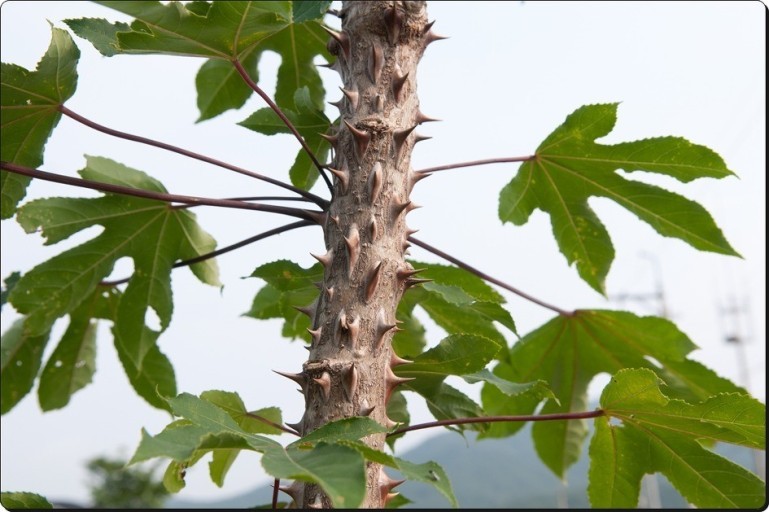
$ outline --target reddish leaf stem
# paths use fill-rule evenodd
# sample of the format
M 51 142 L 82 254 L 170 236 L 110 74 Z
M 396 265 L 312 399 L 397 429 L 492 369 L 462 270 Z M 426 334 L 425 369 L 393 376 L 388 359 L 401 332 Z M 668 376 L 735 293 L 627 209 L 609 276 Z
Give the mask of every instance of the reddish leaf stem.
M 564 316 L 572 316 L 572 313 L 540 300 L 506 283 L 487 274 L 452 256 L 426 243 L 409 235 L 408 240 L 418 246 L 470 272 L 487 281 L 497 285 L 523 298 L 557 313 Z
M 169 151 L 230 170 L 253 178 L 261 180 L 291 191 L 301 196 L 323 208 L 327 207 L 328 201 L 316 195 L 283 182 L 234 165 L 169 144 L 107 127 L 84 117 L 72 111 L 63 105 L 59 105 L 58 109 L 61 113 L 93 129 L 112 136 L 148 145 Z
M 333 193 L 333 187 L 328 177 L 325 173 L 319 161 L 298 131 L 276 103 L 253 81 L 237 57 L 231 61 L 247 85 L 261 97 L 278 116 L 292 133 L 305 151 L 315 166 L 328 187 L 329 191 Z
M 537 155 L 529 155 L 529 156 L 488 159 L 465 162 L 457 163 L 423 169 L 414 172 L 421 173 L 431 173 L 446 170 L 467 167 L 477 166 L 498 163 L 523 162 L 529 161 L 534 159 Z
M 275 477 L 273 485 L 272 502 L 272 509 L 277 509 L 278 497 L 280 483 L 280 479 L 276 478 Z
M 251 418 L 255 419 L 275 428 L 280 430 L 286 433 L 293 434 L 298 436 L 299 434 L 295 431 L 289 428 L 256 414 L 249 412 L 245 412 L 244 415 Z
M 386 436 L 388 437 L 393 436 L 407 432 L 436 427 L 465 424 L 503 422 L 547 421 L 584 419 L 600 417 L 606 415 L 605 411 L 600 408 L 594 411 L 533 415 L 499 416 L 459 418 L 441 420 L 413 425 L 397 429 Z
M 174 264 L 172 268 L 178 268 L 191 265 L 205 260 L 210 259 L 258 241 L 272 236 L 298 228 L 312 225 L 313 222 L 303 220 L 269 230 L 225 247 L 190 259 L 180 261 Z M 128 282 L 130 278 L 108 281 L 103 281 L 99 283 L 102 286 L 114 286 Z
M 0 162 L 0 168 L 10 172 L 48 181 L 106 192 L 138 197 L 166 202 L 168 203 L 175 202 L 194 205 L 203 205 L 270 212 L 299 218 L 315 222 L 317 218 L 323 212 L 317 212 L 282 206 L 221 199 L 216 199 L 156 192 L 61 175 L 6 162 Z

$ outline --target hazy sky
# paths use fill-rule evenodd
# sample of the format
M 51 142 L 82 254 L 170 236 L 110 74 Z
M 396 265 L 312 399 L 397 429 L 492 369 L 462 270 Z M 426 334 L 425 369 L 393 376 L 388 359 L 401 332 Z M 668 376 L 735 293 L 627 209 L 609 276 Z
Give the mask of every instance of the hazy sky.
M 700 253 L 677 240 L 662 237 L 619 206 L 599 198 L 590 201 L 609 230 L 617 255 L 607 282 L 609 296 L 652 293 L 660 278 L 669 314 L 700 348 L 693 356 L 721 374 L 741 382 L 735 347 L 724 343 L 727 333 L 744 336 L 752 391 L 765 400 L 766 163 L 765 158 L 765 6 L 758 2 L 723 2 L 429 2 L 428 11 L 437 31 L 451 38 L 431 45 L 419 66 L 419 93 L 423 112 L 445 121 L 422 126 L 419 131 L 434 138 L 419 145 L 411 159 L 415 169 L 453 162 L 529 154 L 571 111 L 584 104 L 622 101 L 616 130 L 602 141 L 609 143 L 663 135 L 678 135 L 715 149 L 740 177 L 681 184 L 673 180 L 634 173 L 631 177 L 664 186 L 705 205 L 743 259 Z M 197 393 L 209 389 L 237 390 L 251 409 L 279 405 L 290 423 L 300 418 L 304 403 L 292 384 L 269 370 L 298 371 L 307 355 L 301 344 L 280 338 L 280 321 L 261 322 L 242 317 L 262 282 L 246 277 L 260 264 L 284 257 L 307 266 L 315 262 L 308 254 L 323 252 L 322 234 L 316 227 L 271 238 L 219 259 L 224 291 L 200 285 L 185 268 L 173 272 L 175 318 L 159 344 L 175 365 L 179 391 Z M 76 39 L 81 51 L 78 90 L 66 106 L 102 124 L 179 145 L 284 180 L 298 148 L 289 136 L 265 138 L 234 124 L 264 105 L 255 96 L 242 109 L 196 125 L 194 76 L 202 60 L 159 56 L 102 57 L 86 42 Z M 34 391 L 2 419 L 1 489 L 31 491 L 59 500 L 87 501 L 84 461 L 98 455 L 130 455 L 138 444 L 142 426 L 154 435 L 168 423 L 170 416 L 147 405 L 129 387 L 105 324 L 100 331 L 97 366 L 93 384 L 75 395 L 67 409 L 41 414 Z M 411 197 L 424 207 L 409 215 L 409 226 L 420 229 L 418 237 L 541 299 L 564 308 L 621 308 L 619 301 L 606 301 L 583 283 L 556 248 L 547 216 L 537 211 L 525 227 L 502 226 L 497 217 L 497 196 L 517 167 L 498 165 L 441 172 L 418 185 Z M 155 175 L 174 193 L 220 197 L 275 193 L 267 184 L 155 149 L 113 139 L 63 118 L 47 147 L 43 169 L 72 175 L 84 165 L 83 154 L 105 156 Z M 125 18 L 106 8 L 86 3 L 63 2 L 10 2 L 2 4 L 2 60 L 32 69 L 50 43 L 50 23 L 65 29 L 62 19 L 77 17 Z M 54 247 L 43 247 L 38 236 L 25 236 L 13 219 L 2 223 L 2 277 L 23 270 L 99 232 L 94 228 Z M 245 453 L 237 460 L 222 490 L 210 483 L 205 463 L 189 471 L 183 497 L 228 497 L 266 481 L 257 456 Z M 224 246 L 287 221 L 254 212 L 198 208 L 199 221 Z M 520 332 L 527 333 L 552 317 L 550 312 L 503 291 Z M 73 192 L 48 183 L 36 182 L 29 188 L 29 199 Z M 260 66 L 265 90 L 273 91 L 276 55 L 268 54 Z M 624 307 L 645 315 L 659 312 L 659 303 L 625 302 Z M 330 101 L 338 99 L 339 76 L 323 69 Z M 420 400 L 410 396 L 413 423 L 431 419 Z M 401 450 L 436 432 L 410 435 L 398 445 Z M 2 331 L 17 317 L 9 306 L 2 312 Z M 480 390 L 455 379 L 450 381 L 474 397 Z M 117 265 L 115 278 L 130 272 L 130 260 Z M 415 247 L 412 259 L 439 261 Z M 744 312 L 737 316 L 719 312 L 732 303 Z M 434 328 L 429 337 L 436 344 L 442 334 Z M 54 341 L 64 327 L 57 324 Z

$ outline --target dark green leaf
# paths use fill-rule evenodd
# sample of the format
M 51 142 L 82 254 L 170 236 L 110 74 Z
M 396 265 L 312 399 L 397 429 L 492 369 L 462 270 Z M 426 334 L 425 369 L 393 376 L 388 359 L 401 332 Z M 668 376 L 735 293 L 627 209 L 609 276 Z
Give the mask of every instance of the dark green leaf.
M 4 285 L 0 294 L 0 311 L 3 305 L 4 306 L 7 301 L 8 295 L 22 275 L 18 272 L 12 272 L 8 277 L 4 279 Z
M 4 414 L 10 410 L 31 390 L 41 365 L 43 352 L 47 344 L 49 336 L 49 330 L 37 335 L 28 335 L 24 329 L 24 318 L 15 321 L 11 326 L 2 336 L 0 343 L 0 414 Z
M 13 64 L 2 63 L 0 70 L 0 148 L 0 160 L 37 168 L 43 163 L 43 148 L 60 118 L 58 107 L 74 94 L 77 83 L 76 68 L 80 53 L 67 31 L 52 28 L 52 38 L 49 48 L 33 72 Z M 17 205 L 24 197 L 31 178 L 0 170 L 0 218 L 7 219 L 15 213 Z
M 363 459 L 360 452 L 345 446 L 320 443 L 311 450 L 290 449 L 270 451 L 263 456 L 262 465 L 269 474 L 277 478 L 296 479 L 318 483 L 328 495 L 335 508 L 356 508 L 362 501 L 365 494 L 366 478 Z
M 395 372 L 400 376 L 421 379 L 444 378 L 449 375 L 462 375 L 471 374 L 482 370 L 494 357 L 501 348 L 497 343 L 484 337 L 468 334 L 462 335 L 453 335 L 443 339 L 437 346 L 416 357 L 412 363 L 398 367 Z
M 400 458 L 396 458 L 397 468 L 407 480 L 421 482 L 431 485 L 447 498 L 453 508 L 457 508 L 459 504 L 455 496 L 448 476 L 443 468 L 436 463 L 431 461 L 420 464 L 413 463 Z
M 253 91 L 240 75 L 231 62 L 218 59 L 209 59 L 201 67 L 196 76 L 197 104 L 200 114 L 197 123 L 214 117 L 230 109 L 236 109 L 242 107 L 251 95 Z M 258 84 L 258 59 L 262 55 L 250 49 L 245 51 L 241 57 L 241 62 L 254 82 Z
M 289 2 L 283 1 L 242 2 L 234 1 L 215 2 L 203 13 L 196 4 L 191 11 L 178 1 L 165 4 L 152 1 L 103 1 L 96 2 L 136 18 L 127 32 L 119 28 L 110 32 L 117 37 L 112 47 L 119 49 L 120 53 L 158 53 L 229 59 L 237 56 L 244 50 L 288 25 L 291 19 L 291 7 Z M 109 30 L 99 27 L 94 38 L 98 43 L 97 49 L 104 48 L 103 35 Z M 83 33 L 82 36 L 92 40 L 89 33 Z
M 294 23 L 300 23 L 311 20 L 322 18 L 331 5 L 332 1 L 330 0 L 295 0 L 292 2 L 293 6 L 293 19 Z
M 26 492 L 2 492 L 0 495 L 0 502 L 2 506 L 9 510 L 26 509 L 53 509 L 52 505 L 47 500 L 47 499 L 37 494 Z
M 584 105 L 570 115 L 538 148 L 534 159 L 523 164 L 511 182 L 503 188 L 500 197 L 499 216 L 502 221 L 522 226 L 537 207 L 549 214 L 557 244 L 569 263 L 575 263 L 580 276 L 597 291 L 604 294 L 604 281 L 614 257 L 614 251 L 607 231 L 587 202 L 590 196 L 604 197 L 613 200 L 649 224 L 661 235 L 678 238 L 700 250 L 737 256 L 707 211 L 697 203 L 659 187 L 623 178 L 616 171 L 644 171 L 667 175 L 685 183 L 701 177 L 722 178 L 733 174 L 714 151 L 681 138 L 665 137 L 611 145 L 597 144 L 594 139 L 608 135 L 615 125 L 617 104 Z
M 482 408 L 465 394 L 444 382 L 437 382 L 424 380 L 406 383 L 402 387 L 416 392 L 423 397 L 432 415 L 438 420 L 472 417 L 481 417 L 486 415 Z M 479 423 L 475 424 L 460 425 L 456 427 L 460 430 L 467 429 L 481 431 L 486 430 L 486 425 Z
M 120 257 L 129 256 L 134 260 L 134 270 L 116 313 L 113 331 L 117 350 L 130 381 L 141 396 L 156 407 L 166 407 L 158 395 L 170 396 L 176 393 L 172 366 L 156 346 L 157 337 L 170 323 L 172 312 L 170 275 L 174 262 L 210 252 L 215 246 L 213 239 L 197 225 L 193 213 L 186 209 L 174 209 L 162 202 L 117 195 L 108 194 L 96 199 L 72 198 L 55 198 L 38 200 L 28 203 L 19 213 L 19 221 L 28 233 L 41 227 L 48 244 L 58 242 L 81 230 L 96 225 L 104 226 L 104 231 L 91 240 L 64 252 L 39 265 L 23 276 L 8 299 L 21 312 L 28 315 L 24 328 L 33 336 L 48 330 L 56 319 L 74 310 L 112 270 L 114 264 Z M 143 173 L 104 158 L 87 157 L 88 166 L 79 173 L 87 179 L 151 190 L 166 191 L 161 184 Z M 214 259 L 191 265 L 191 269 L 202 282 L 218 286 L 218 271 Z M 160 331 L 152 330 L 144 324 L 151 309 L 160 321 Z
M 747 395 L 719 395 L 698 404 L 689 404 L 680 400 L 672 400 L 662 394 L 658 377 L 651 370 L 635 369 L 619 371 L 604 390 L 600 401 L 608 417 L 596 418 L 596 432 L 590 447 L 591 461 L 588 494 L 594 507 L 629 508 L 637 505 L 641 477 L 646 473 L 661 472 L 689 502 L 700 508 L 758 508 L 765 500 L 765 485 L 760 479 L 748 471 L 704 448 L 697 440 L 714 439 L 755 447 L 765 447 L 765 406 Z M 621 426 L 611 421 L 610 417 L 621 420 Z
M 309 88 L 305 86 L 295 91 L 292 102 L 294 110 L 281 109 L 303 138 L 319 161 L 325 161 L 329 148 L 329 143 L 319 135 L 327 132 L 330 126 L 330 122 L 323 112 L 316 107 L 311 98 Z M 254 113 L 246 119 L 238 124 L 262 134 L 273 135 L 280 133 L 291 133 L 285 124 L 271 108 L 263 108 Z M 307 189 L 311 188 L 319 175 L 317 170 L 304 149 L 300 149 L 296 161 L 289 172 L 292 182 L 295 186 Z

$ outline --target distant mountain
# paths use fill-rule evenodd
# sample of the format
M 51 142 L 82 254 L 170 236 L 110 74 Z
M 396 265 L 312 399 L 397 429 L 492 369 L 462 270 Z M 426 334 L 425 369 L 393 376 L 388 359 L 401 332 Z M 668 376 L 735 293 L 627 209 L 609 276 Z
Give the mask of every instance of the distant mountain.
M 587 485 L 587 443 L 582 457 L 567 473 L 567 485 L 562 484 L 544 465 L 536 455 L 530 434 L 530 425 L 511 438 L 476 441 L 474 433 L 468 433 L 463 437 L 455 433 L 445 432 L 398 456 L 416 463 L 432 460 L 440 464 L 449 476 L 461 508 L 590 508 L 586 493 Z M 172 499 L 167 502 L 167 508 L 245 508 L 269 503 L 271 499 L 271 484 L 265 483 L 253 491 L 225 500 L 202 502 Z M 395 489 L 412 502 L 404 508 L 449 508 L 449 502 L 429 485 L 416 482 L 407 482 Z M 654 482 L 642 492 L 640 507 L 655 505 L 657 494 L 661 508 L 687 508 L 687 504 L 663 476 L 656 475 L 656 492 Z M 753 468 L 752 456 L 749 450 L 729 445 L 719 445 L 715 450 L 747 468 Z M 388 470 L 388 474 L 397 478 L 395 471 Z M 281 500 L 286 501 L 286 496 L 281 493 Z

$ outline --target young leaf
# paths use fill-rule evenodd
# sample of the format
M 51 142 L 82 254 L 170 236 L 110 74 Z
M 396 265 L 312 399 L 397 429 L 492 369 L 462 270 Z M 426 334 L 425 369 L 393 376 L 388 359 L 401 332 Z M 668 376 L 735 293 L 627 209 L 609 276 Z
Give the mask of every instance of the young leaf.
M 77 84 L 77 73 L 76 68 L 80 53 L 69 34 L 64 30 L 52 28 L 52 38 L 48 49 L 33 72 L 13 64 L 2 63 L 0 70 L 0 109 L 2 121 L 0 125 L 0 160 L 37 168 L 43 163 L 43 149 L 61 116 L 57 108 L 74 94 Z M 0 219 L 10 218 L 16 211 L 16 207 L 24 196 L 31 178 L 0 170 Z
M 538 148 L 534 159 L 523 164 L 511 182 L 503 188 L 500 195 L 499 216 L 502 221 L 521 225 L 527 222 L 534 209 L 538 208 L 550 215 L 553 231 L 560 250 L 570 264 L 575 263 L 581 278 L 600 293 L 604 294 L 604 282 L 614 256 L 614 251 L 607 231 L 587 202 L 591 196 L 603 197 L 613 200 L 649 224 L 661 235 L 678 238 L 700 250 L 739 256 L 726 240 L 708 212 L 699 204 L 659 187 L 623 178 L 616 171 L 620 169 L 629 172 L 638 170 L 668 175 L 682 182 L 688 182 L 701 177 L 722 178 L 733 174 L 718 155 L 706 147 L 693 144 L 682 138 L 662 137 L 612 145 L 597 144 L 594 139 L 608 135 L 615 125 L 617 104 L 585 105 L 570 115 Z
M 114 262 L 127 255 L 133 259 L 135 271 L 129 281 L 116 313 L 113 331 L 117 350 L 130 381 L 140 395 L 158 408 L 166 405 L 157 394 L 168 396 L 176 393 L 172 366 L 156 346 L 156 339 L 171 321 L 172 307 L 170 275 L 173 264 L 178 260 L 193 258 L 211 251 L 215 246 L 214 240 L 197 225 L 194 214 L 186 209 L 175 209 L 162 202 L 110 194 L 95 199 L 73 198 L 55 198 L 32 201 L 19 211 L 18 220 L 28 233 L 41 227 L 48 243 L 56 243 L 83 229 L 96 225 L 104 226 L 104 231 L 91 240 L 64 252 L 37 266 L 23 276 L 9 297 L 10 302 L 27 317 L 24 328 L 33 336 L 46 331 L 56 319 L 74 310 L 112 270 Z M 104 158 L 87 157 L 87 166 L 79 173 L 87 179 L 165 192 L 163 185 L 143 173 Z M 219 285 L 216 263 L 208 259 L 190 267 L 199 280 L 209 284 Z M 160 330 L 156 331 L 145 325 L 151 310 L 159 318 Z
M 258 277 L 266 281 L 267 285 L 258 292 L 249 311 L 245 315 L 256 319 L 275 318 L 283 318 L 285 322 L 283 328 L 283 336 L 293 339 L 299 338 L 309 341 L 310 337 L 306 330 L 310 325 L 308 319 L 294 308 L 309 305 L 318 295 L 318 290 L 312 283 L 322 280 L 324 271 L 322 265 L 318 263 L 308 269 L 304 269 L 299 265 L 287 260 L 280 260 L 257 267 L 250 277 Z
M 17 319 L 3 335 L 0 344 L 0 414 L 4 414 L 13 408 L 31 389 L 42 362 L 43 352 L 47 344 L 50 331 L 45 331 L 38 335 L 29 335 L 23 330 L 24 319 Z
M 656 372 L 676 375 L 687 359 L 687 355 L 696 347 L 671 321 L 654 317 L 639 317 L 628 312 L 591 310 L 580 310 L 569 316 L 559 316 L 529 334 L 511 348 L 508 357 L 509 373 L 502 376 L 514 382 L 528 382 L 541 379 L 549 383 L 561 405 L 549 400 L 541 412 L 546 413 L 581 411 L 587 406 L 587 386 L 598 373 L 613 374 L 625 368 L 648 368 Z M 568 422 L 537 422 L 532 430 L 538 453 L 548 467 L 559 477 L 579 457 L 581 444 L 586 434 L 586 428 L 583 421 L 572 420 Z M 683 388 L 691 388 L 690 393 L 713 395 L 733 391 L 733 386 L 724 386 L 723 380 L 702 374 L 697 382 L 689 384 L 686 373 L 681 375 L 676 386 Z M 650 361 L 655 360 L 661 365 L 661 369 Z M 521 414 L 517 411 L 508 414 Z
M 697 440 L 704 439 L 719 440 L 754 447 L 763 447 L 765 442 L 765 407 L 756 400 L 746 395 L 721 395 L 697 404 L 689 404 L 680 400 L 672 400 L 661 393 L 659 377 L 645 368 L 619 371 L 602 393 L 601 404 L 608 416 L 596 418 L 596 432 L 590 446 L 589 495 L 593 507 L 627 508 L 637 506 L 641 477 L 646 473 L 661 472 L 689 502 L 700 508 L 758 508 L 765 501 L 765 485 L 757 476 L 705 448 Z M 621 427 L 612 422 L 610 416 L 622 421 Z

